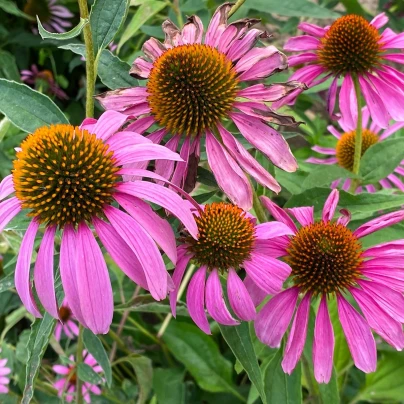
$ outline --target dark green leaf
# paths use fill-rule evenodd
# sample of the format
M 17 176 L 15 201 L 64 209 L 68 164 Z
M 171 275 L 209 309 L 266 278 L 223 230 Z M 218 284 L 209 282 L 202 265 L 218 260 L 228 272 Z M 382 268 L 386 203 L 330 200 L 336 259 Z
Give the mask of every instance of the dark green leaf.
M 17 127 L 26 132 L 33 132 L 39 127 L 52 124 L 63 123 L 68 123 L 67 119 L 61 111 L 50 98 L 36 91 L 25 85 L 3 79 L 0 79 L 0 111 Z
M 237 326 L 224 326 L 219 324 L 220 329 L 223 336 L 233 353 L 248 375 L 250 380 L 256 387 L 264 403 L 265 401 L 265 394 L 264 390 L 263 379 L 251 338 L 249 330 L 249 326 L 247 322 L 243 322 Z
M 96 0 L 91 9 L 90 20 L 93 38 L 95 53 L 107 47 L 109 43 L 113 40 L 116 34 L 125 20 L 129 5 L 129 0 Z
M 366 12 L 358 1 L 359 0 L 341 0 L 341 2 L 345 7 L 347 15 L 348 14 L 354 14 L 364 16 L 366 16 Z
M 35 383 L 41 363 L 42 358 L 49 343 L 50 338 L 53 332 L 56 320 L 47 313 L 45 313 L 43 319 L 36 319 L 32 324 L 30 337 L 28 343 L 28 358 L 26 368 L 26 381 L 21 404 L 26 404 L 30 403 L 34 395 Z
M 337 165 L 320 165 L 309 173 L 303 183 L 303 188 L 307 189 L 315 187 L 319 187 L 325 185 L 329 186 L 333 181 L 340 178 L 344 178 L 353 177 L 352 173 Z
M 84 19 L 80 18 L 80 20 L 79 24 L 69 31 L 61 33 L 51 33 L 44 29 L 40 21 L 38 16 L 37 15 L 38 29 L 39 33 L 43 39 L 66 40 L 73 38 L 79 35 L 81 32 L 83 28 L 89 21 L 88 19 Z
M 337 382 L 336 372 L 334 367 L 333 371 L 332 376 L 328 384 L 320 383 L 318 385 L 319 390 L 321 399 L 323 404 L 339 404 L 340 400 Z
M 163 369 L 159 368 L 154 370 L 153 383 L 153 388 L 156 395 L 158 404 L 185 404 L 185 386 L 183 381 L 185 372 L 184 370 L 175 368 Z
M 34 18 L 26 14 L 18 8 L 14 1 L 8 0 L 0 0 L 0 9 L 1 9 L 7 13 L 10 14 L 20 17 L 26 18 L 26 19 L 34 21 Z
M 20 75 L 16 62 L 14 55 L 6 51 L 2 50 L 0 50 L 0 77 L 18 82 L 20 81 Z
M 90 330 L 84 328 L 83 337 L 84 345 L 88 351 L 96 360 L 103 370 L 107 381 L 108 386 L 111 386 L 112 380 L 112 374 L 111 365 L 109 359 L 101 342 L 97 336 L 93 334 Z
M 308 174 L 300 170 L 293 173 L 289 173 L 279 169 L 275 167 L 275 177 L 276 179 L 282 187 L 287 189 L 291 194 L 298 194 L 302 192 L 304 188 L 303 187 L 303 183 L 307 175 Z
M 79 378 L 81 380 L 95 385 L 104 383 L 102 378 L 98 373 L 94 371 L 92 367 L 85 363 L 80 363 L 77 367 L 77 375 Z

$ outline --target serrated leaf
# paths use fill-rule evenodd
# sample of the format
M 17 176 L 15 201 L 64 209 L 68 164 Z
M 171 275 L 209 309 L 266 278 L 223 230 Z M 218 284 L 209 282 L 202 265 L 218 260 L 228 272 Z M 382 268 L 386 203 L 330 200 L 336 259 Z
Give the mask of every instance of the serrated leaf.
M 95 53 L 107 47 L 110 42 L 112 41 L 122 25 L 126 17 L 129 5 L 129 0 L 96 0 L 91 9 L 90 19 Z
M 0 9 L 1 9 L 7 13 L 10 14 L 20 17 L 22 17 L 28 20 L 34 21 L 34 18 L 20 10 L 14 2 L 10 0 L 0 0 Z
M 219 323 L 219 327 L 224 338 L 235 356 L 246 372 L 250 380 L 256 387 L 263 402 L 266 402 L 265 394 L 264 390 L 263 379 L 250 334 L 248 322 L 243 322 L 237 326 L 224 326 Z
M 110 387 L 112 382 L 112 374 L 111 365 L 107 354 L 101 342 L 97 336 L 93 334 L 90 330 L 84 328 L 83 335 L 83 341 L 85 346 L 87 350 L 95 359 L 102 368 L 103 369 L 108 386 Z
M 4 79 L 0 79 L 0 111 L 17 127 L 26 132 L 33 132 L 38 128 L 46 125 L 62 123 L 67 124 L 68 120 L 55 103 L 48 97 L 32 89 L 26 85 Z
M 136 34 L 140 27 L 148 21 L 152 17 L 165 7 L 168 6 L 166 2 L 155 0 L 150 0 L 141 4 L 136 11 L 131 20 L 124 31 L 118 44 L 118 50 L 131 38 Z
M 0 77 L 18 82 L 20 81 L 20 75 L 16 62 L 14 55 L 13 55 L 9 52 L 4 50 L 0 50 Z
M 26 381 L 21 404 L 26 404 L 30 403 L 34 395 L 35 383 L 41 364 L 42 358 L 47 347 L 55 325 L 56 320 L 47 313 L 45 313 L 43 319 L 36 319 L 32 324 L 30 337 L 28 343 L 28 359 L 26 367 Z
M 80 363 L 77 367 L 77 375 L 82 382 L 87 382 L 95 385 L 104 383 L 102 378 L 98 373 L 94 371 L 92 367 L 85 363 Z
M 45 30 L 40 21 L 38 16 L 37 15 L 38 29 L 39 33 L 43 39 L 66 40 L 71 39 L 79 35 L 81 32 L 85 25 L 89 23 L 89 20 L 87 19 L 80 18 L 80 20 L 79 24 L 69 31 L 61 33 L 52 33 L 46 30 Z

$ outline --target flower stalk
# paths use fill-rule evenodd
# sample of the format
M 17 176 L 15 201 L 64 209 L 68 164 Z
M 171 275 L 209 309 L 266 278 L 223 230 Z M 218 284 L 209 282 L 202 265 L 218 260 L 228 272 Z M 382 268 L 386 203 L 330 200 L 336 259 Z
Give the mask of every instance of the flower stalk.
M 83 362 L 83 334 L 84 328 L 80 323 L 79 326 L 79 333 L 77 345 L 76 364 L 76 371 L 79 365 L 79 364 Z M 79 404 L 83 404 L 82 383 L 81 379 L 77 376 L 76 387 L 76 403 Z
M 237 1 L 234 5 L 230 10 L 228 15 L 229 19 L 245 2 L 245 0 L 237 0 Z

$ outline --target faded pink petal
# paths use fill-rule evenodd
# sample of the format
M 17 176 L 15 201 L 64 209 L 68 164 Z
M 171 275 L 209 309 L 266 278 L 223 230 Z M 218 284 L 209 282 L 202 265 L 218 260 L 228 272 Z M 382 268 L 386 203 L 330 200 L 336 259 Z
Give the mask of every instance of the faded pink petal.
M 301 36 L 293 37 L 289 38 L 283 48 L 287 51 L 298 51 L 317 50 L 320 44 L 320 41 L 316 38 L 313 37 L 309 35 L 299 35 Z

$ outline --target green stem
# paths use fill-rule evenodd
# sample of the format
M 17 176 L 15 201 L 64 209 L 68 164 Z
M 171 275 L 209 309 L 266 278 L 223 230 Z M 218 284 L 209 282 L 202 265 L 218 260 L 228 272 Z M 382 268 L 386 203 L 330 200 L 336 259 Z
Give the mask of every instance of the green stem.
M 84 328 L 80 323 L 79 326 L 79 333 L 77 345 L 76 364 L 76 370 L 79 365 L 79 364 L 83 362 L 83 334 Z M 83 404 L 82 386 L 82 382 L 79 377 L 77 377 L 76 386 L 76 403 L 79 404 Z
M 85 46 L 86 48 L 86 117 L 94 117 L 94 102 L 95 82 L 96 78 L 95 73 L 95 61 L 93 41 L 91 29 L 91 24 L 86 24 L 83 29 Z M 89 19 L 89 14 L 87 0 L 78 0 L 79 7 L 80 11 L 80 17 L 84 19 Z
M 360 163 L 362 152 L 362 113 L 361 98 L 361 94 L 359 80 L 357 75 L 353 75 L 352 77 L 354 85 L 355 92 L 357 103 L 358 116 L 357 123 L 355 141 L 355 148 L 353 168 L 352 172 L 356 175 L 360 174 L 359 173 L 360 167 Z M 353 194 L 359 184 L 359 179 L 353 179 L 350 190 Z
M 252 184 L 251 185 L 251 186 L 253 194 L 253 206 L 255 213 L 256 216 L 260 224 L 261 223 L 265 223 L 267 220 L 266 216 L 265 211 L 257 194 Z
M 246 0 L 237 0 L 237 1 L 234 5 L 230 10 L 228 16 L 229 18 L 243 5 Z
M 173 0 L 172 5 L 172 7 L 177 17 L 177 20 L 179 27 L 183 27 L 184 23 L 181 10 L 179 4 L 179 0 Z

